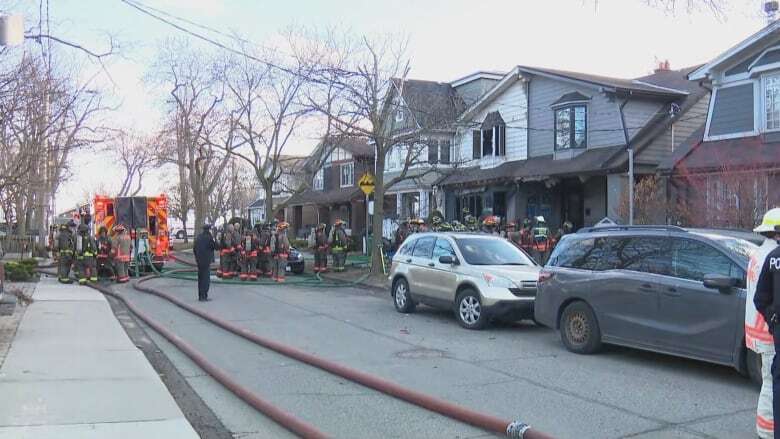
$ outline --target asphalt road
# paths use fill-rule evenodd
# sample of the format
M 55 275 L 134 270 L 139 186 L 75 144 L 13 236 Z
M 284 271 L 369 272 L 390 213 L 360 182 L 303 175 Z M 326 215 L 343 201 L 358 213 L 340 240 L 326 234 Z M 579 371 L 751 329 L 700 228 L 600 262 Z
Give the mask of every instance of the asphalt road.
M 470 331 L 460 328 L 451 314 L 422 306 L 412 315 L 396 314 L 388 294 L 364 289 L 304 289 L 291 286 L 212 285 L 211 302 L 198 304 L 194 282 L 160 279 L 149 284 L 203 307 L 256 333 L 459 404 L 508 419 L 520 419 L 558 438 L 754 438 L 754 411 L 758 390 L 731 368 L 613 346 L 594 356 L 580 356 L 565 351 L 556 332 L 529 324 L 497 325 L 482 331 Z M 245 385 L 336 438 L 400 437 L 411 438 L 457 438 L 492 437 L 484 432 L 386 396 L 263 349 L 218 328 L 160 299 L 123 286 L 118 290 L 207 355 Z M 157 334 L 149 332 L 155 342 L 236 438 L 290 437 L 288 433 L 226 391 Z

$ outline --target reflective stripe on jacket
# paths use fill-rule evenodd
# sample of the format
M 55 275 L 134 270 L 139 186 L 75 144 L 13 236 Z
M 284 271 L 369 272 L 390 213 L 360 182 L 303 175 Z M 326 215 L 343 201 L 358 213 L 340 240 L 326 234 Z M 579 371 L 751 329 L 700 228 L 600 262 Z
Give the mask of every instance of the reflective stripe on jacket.
M 772 334 L 769 333 L 768 326 L 764 318 L 757 310 L 754 304 L 754 300 L 758 278 L 767 255 L 778 245 L 777 242 L 771 239 L 766 239 L 762 245 L 751 255 L 748 267 L 747 276 L 747 289 L 745 311 L 745 341 L 748 348 L 758 353 L 770 353 L 774 352 L 774 343 Z

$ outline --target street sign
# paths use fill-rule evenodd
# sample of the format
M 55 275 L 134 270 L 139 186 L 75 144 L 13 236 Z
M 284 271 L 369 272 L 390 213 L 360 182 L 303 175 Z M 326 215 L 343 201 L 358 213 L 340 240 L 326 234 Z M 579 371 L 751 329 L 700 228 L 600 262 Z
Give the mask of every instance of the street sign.
M 358 183 L 360 188 L 367 196 L 374 192 L 375 186 L 375 182 L 374 178 L 371 174 L 367 173 L 360 178 Z

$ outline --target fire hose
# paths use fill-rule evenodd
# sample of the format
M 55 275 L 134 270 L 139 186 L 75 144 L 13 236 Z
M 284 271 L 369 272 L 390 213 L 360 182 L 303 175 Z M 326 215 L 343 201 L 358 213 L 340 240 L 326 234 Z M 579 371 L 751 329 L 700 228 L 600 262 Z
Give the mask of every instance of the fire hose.
M 258 335 L 192 306 L 166 293 L 141 284 L 158 277 L 152 274 L 131 283 L 134 289 L 160 297 L 195 315 L 260 346 L 367 387 L 445 416 L 512 439 L 553 439 L 549 435 L 530 428 L 528 424 L 518 421 L 509 421 L 470 409 L 458 405 L 399 385 L 395 383 L 314 355 Z M 88 286 L 123 302 L 131 312 L 164 337 L 180 350 L 217 381 L 250 405 L 296 435 L 306 438 L 324 438 L 329 437 L 314 427 L 279 408 L 250 390 L 242 386 L 225 372 L 209 361 L 206 356 L 158 322 L 150 317 L 121 295 L 116 293 L 109 287 L 90 282 Z M 51 275 L 57 275 L 40 269 L 37 271 Z

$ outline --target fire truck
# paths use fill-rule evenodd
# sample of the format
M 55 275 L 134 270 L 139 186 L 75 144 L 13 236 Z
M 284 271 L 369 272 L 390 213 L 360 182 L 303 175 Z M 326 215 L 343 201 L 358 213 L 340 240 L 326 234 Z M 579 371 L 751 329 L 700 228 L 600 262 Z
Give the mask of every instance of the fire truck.
M 143 197 L 111 197 L 99 195 L 95 196 L 93 204 L 92 223 L 94 228 L 93 232 L 96 236 L 101 227 L 106 227 L 112 237 L 114 234 L 113 229 L 115 225 L 122 224 L 129 231 L 133 246 L 131 267 L 148 268 L 148 260 L 152 262 L 156 269 L 161 269 L 164 263 L 168 259 L 169 243 L 168 218 L 168 201 L 165 193 L 157 196 Z M 148 258 L 144 254 L 139 254 L 138 250 L 143 249 L 142 238 L 145 231 L 148 235 Z

